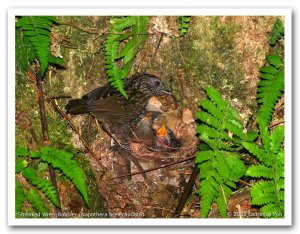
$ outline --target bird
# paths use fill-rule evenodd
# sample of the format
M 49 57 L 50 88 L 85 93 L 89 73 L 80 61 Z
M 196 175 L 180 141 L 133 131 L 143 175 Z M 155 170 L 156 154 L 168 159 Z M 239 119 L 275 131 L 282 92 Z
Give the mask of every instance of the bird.
M 151 97 L 165 94 L 170 95 L 174 95 L 169 91 L 167 90 L 162 80 L 152 74 L 143 73 L 132 76 L 124 81 L 124 88 L 127 94 L 128 98 L 127 100 L 122 94 L 109 84 L 103 87 L 99 87 L 84 95 L 83 95 L 81 99 L 71 99 L 65 107 L 68 113 L 72 115 L 77 115 L 89 113 L 94 116 L 103 123 L 108 124 L 108 126 L 112 126 L 128 124 L 136 119 L 144 110 Z
M 166 125 L 164 121 L 160 122 L 155 128 L 154 123 L 157 119 L 162 113 L 154 111 L 146 111 L 139 116 L 130 126 L 130 134 L 129 132 L 131 142 L 141 143 L 147 146 L 155 151 L 167 151 L 177 149 L 182 145 L 170 128 Z
M 160 128 L 156 130 L 156 139 L 155 137 L 156 149 L 159 151 L 164 151 L 175 150 L 182 146 L 182 143 L 177 139 L 175 135 L 170 128 L 166 126 L 164 122 L 163 122 Z

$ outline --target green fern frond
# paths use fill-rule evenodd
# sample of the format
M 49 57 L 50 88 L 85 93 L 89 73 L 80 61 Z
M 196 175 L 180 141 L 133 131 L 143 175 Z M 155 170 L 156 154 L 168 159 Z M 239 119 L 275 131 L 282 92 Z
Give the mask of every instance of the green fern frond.
M 35 189 L 31 188 L 30 190 L 26 192 L 26 195 L 27 199 L 34 209 L 41 213 L 47 213 L 48 211 L 47 207 L 45 205 L 43 200 L 41 196 Z
M 227 204 L 228 200 L 226 199 L 229 199 L 224 196 L 219 196 L 215 199 L 218 206 L 219 212 L 221 217 L 226 217 L 227 213 Z
M 57 192 L 55 188 L 52 184 L 52 183 L 42 178 L 34 178 L 32 181 L 32 183 L 33 185 L 38 187 L 49 199 L 56 207 L 60 208 L 60 204 L 58 198 Z
M 252 186 L 251 192 L 252 196 L 261 195 L 269 193 L 274 193 L 276 189 L 275 184 L 275 182 L 273 181 L 267 180 L 269 181 L 260 181 L 256 183 Z
M 203 151 L 197 152 L 195 162 L 197 164 L 199 164 L 206 161 L 210 160 L 213 156 L 213 152 L 209 150 L 210 151 Z
M 186 34 L 189 28 L 190 23 L 191 19 L 191 16 L 179 16 L 179 26 L 178 28 L 179 36 L 182 37 Z
M 280 57 L 276 55 L 268 55 L 267 59 L 270 65 L 262 68 L 261 71 L 261 76 L 260 74 L 261 79 L 258 83 L 257 96 L 257 102 L 262 105 L 258 112 L 257 120 L 259 125 L 261 129 L 264 127 L 269 125 L 271 118 L 272 113 L 274 109 L 276 102 L 281 95 L 284 89 L 284 69 L 282 61 Z
M 222 152 L 223 155 L 226 155 L 225 160 L 226 158 L 227 165 L 228 163 L 230 173 L 228 181 L 227 181 L 224 183 L 228 183 L 229 181 L 236 182 L 245 174 L 246 170 L 246 168 L 243 162 L 239 159 L 239 155 L 237 154 L 236 156 L 233 154 L 229 152 Z M 235 188 L 235 186 L 228 185 L 231 186 L 229 187 Z M 232 184 L 231 182 L 230 184 Z
M 18 147 L 17 149 L 16 147 L 15 156 L 18 157 L 23 157 L 28 155 L 28 151 L 27 148 L 23 147 Z
M 195 115 L 200 122 L 196 130 L 199 135 L 201 140 L 207 144 L 210 150 L 201 151 L 197 153 L 195 163 L 197 163 L 200 170 L 200 184 L 199 193 L 201 196 L 201 216 L 207 218 L 212 202 L 217 202 L 221 217 L 226 217 L 227 203 L 232 193 L 232 188 L 236 187 L 235 183 L 245 174 L 246 169 L 243 163 L 239 158 L 240 157 L 237 151 L 242 148 L 241 143 L 246 140 L 254 141 L 256 133 L 251 133 L 251 137 L 245 133 L 241 118 L 236 110 L 232 107 L 228 101 L 224 100 L 216 89 L 212 88 L 205 88 L 208 98 L 209 99 L 199 102 L 203 110 Z
M 15 37 L 15 46 L 16 44 L 15 53 L 16 69 L 22 72 L 25 73 L 28 67 L 29 63 L 29 62 L 33 62 L 36 56 L 35 57 L 36 54 L 34 48 L 28 38 L 29 37 L 24 36 L 24 33 L 21 28 L 16 28 Z
M 18 173 L 22 171 L 23 169 L 27 167 L 28 163 L 26 160 L 22 159 L 21 160 L 17 160 L 15 163 L 15 172 Z
M 207 217 L 208 214 L 210 210 L 211 205 L 214 199 L 217 195 L 218 194 L 214 186 L 213 187 L 213 183 L 217 184 L 212 177 L 208 175 L 206 179 L 201 182 L 201 187 L 204 189 L 200 189 L 199 192 L 199 193 L 201 197 L 201 217 Z M 201 168 L 200 169 L 201 171 Z
M 283 93 L 284 87 L 284 65 L 281 57 L 277 55 L 270 55 L 266 57 L 269 65 L 265 66 L 260 69 L 261 75 L 260 74 L 261 79 L 258 84 L 258 88 L 257 101 L 260 106 L 257 117 L 258 126 L 262 145 L 246 142 L 242 145 L 259 160 L 259 164 L 250 166 L 245 174 L 255 178 L 260 178 L 260 181 L 254 183 L 250 190 L 251 194 L 251 200 L 252 204 L 261 206 L 261 211 L 264 217 L 270 218 L 273 217 L 284 217 L 284 152 L 283 148 L 284 132 L 284 126 L 276 126 L 271 134 L 270 131 L 269 126 L 275 105 Z M 271 44 L 274 44 L 283 36 L 284 30 L 279 19 L 277 19 L 272 33 Z
M 284 127 L 282 126 L 277 126 L 273 131 L 273 132 L 270 137 L 270 149 L 275 155 L 279 151 L 284 139 Z
M 25 16 L 21 18 L 16 22 L 16 28 L 21 28 L 24 34 L 23 36 L 28 39 L 32 47 L 35 51 L 36 56 L 40 62 L 41 74 L 43 77 L 47 69 L 49 63 L 50 47 L 50 31 L 53 24 L 58 22 L 55 17 L 47 16 Z M 20 41 L 20 35 L 17 31 L 17 46 Z M 29 57 L 32 58 L 34 52 L 30 51 Z M 26 66 L 25 62 L 23 60 L 23 66 Z
M 264 165 L 253 165 L 248 168 L 246 175 L 251 176 L 257 178 L 263 177 L 264 178 L 270 179 L 274 179 L 274 173 L 273 169 Z
M 52 183 L 42 178 L 37 177 L 37 170 L 32 167 L 28 167 L 22 171 L 22 175 L 29 181 L 31 181 L 32 185 L 37 186 L 39 190 L 43 192 L 48 199 L 57 207 L 60 208 L 57 192 Z
M 260 161 L 265 163 L 268 166 L 272 165 L 272 161 L 264 150 L 264 149 L 260 147 L 256 144 L 247 142 L 243 142 L 242 144 L 245 149 L 246 149 L 252 154 L 257 157 Z
M 15 197 L 15 209 L 16 217 L 18 217 L 18 213 L 21 212 L 25 198 L 25 194 L 22 184 L 20 182 L 16 182 Z
M 270 43 L 271 45 L 275 45 L 282 37 L 283 39 L 284 33 L 284 28 L 282 23 L 280 19 L 278 18 L 277 18 L 273 28 L 272 30 L 272 34 L 270 39 Z
M 106 38 L 105 49 L 105 66 L 109 83 L 114 87 L 124 96 L 128 98 L 126 93 L 124 89 L 124 80 L 128 75 L 131 69 L 133 62 L 138 50 L 147 38 L 147 29 L 148 17 L 144 16 L 127 16 L 129 17 L 115 18 L 111 20 L 110 33 Z M 120 60 L 122 63 L 120 66 Z
M 60 170 L 73 182 L 75 186 L 80 192 L 87 206 L 89 206 L 89 201 L 88 196 L 85 179 L 85 176 L 77 161 L 73 160 L 72 159 L 73 155 L 67 152 L 55 148 L 47 147 L 43 147 L 40 152 L 42 161 L 46 162 L 52 165 L 55 169 L 59 169 Z
M 123 30 L 128 28 L 136 24 L 136 21 L 137 17 L 135 16 L 128 16 L 126 17 L 118 18 L 114 18 L 112 21 L 114 30 L 117 32 L 122 32 Z
M 49 54 L 48 61 L 48 63 L 53 65 L 57 65 L 63 68 L 64 68 L 66 64 L 64 60 L 62 58 L 53 56 L 52 54 Z
M 260 196 L 256 194 L 252 197 L 251 201 L 253 205 L 261 205 L 259 206 L 266 204 L 275 204 L 277 199 L 276 198 L 276 194 L 274 193 L 270 194 L 261 194 Z
M 264 217 L 269 218 L 271 217 L 276 218 L 284 218 L 284 208 L 283 204 L 277 204 L 271 203 L 266 205 L 261 208 L 261 213 L 262 213 Z
M 22 171 L 22 173 L 23 177 L 27 179 L 28 180 L 34 180 L 32 179 L 36 178 L 36 169 L 35 169 L 32 167 L 28 167 Z

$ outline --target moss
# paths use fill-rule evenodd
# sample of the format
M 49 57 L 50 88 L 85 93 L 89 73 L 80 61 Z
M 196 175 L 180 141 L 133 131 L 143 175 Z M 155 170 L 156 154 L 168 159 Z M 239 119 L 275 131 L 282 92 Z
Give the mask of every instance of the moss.
M 202 17 L 192 17 L 189 31 L 183 38 L 171 37 L 169 42 L 161 46 L 157 55 L 162 57 L 160 65 L 150 64 L 155 67 L 154 72 L 160 72 L 161 76 L 172 80 L 172 90 L 183 106 L 191 108 L 194 113 L 198 110 L 198 103 L 205 95 L 202 89 L 207 86 L 214 86 L 226 97 L 230 99 L 236 99 L 236 106 L 239 111 L 250 113 L 256 112 L 252 103 L 255 103 L 256 91 L 256 86 L 259 76 L 259 68 L 263 65 L 265 57 L 268 52 L 268 33 L 272 28 L 276 17 L 244 17 L 240 16 L 234 17 Z
M 175 95 L 182 105 L 191 109 L 195 113 L 199 108 L 198 103 L 204 96 L 203 87 L 210 86 L 216 87 L 223 95 L 232 100 L 239 110 L 245 108 L 251 109 L 247 113 L 255 112 L 256 85 L 259 75 L 259 67 L 264 63 L 268 48 L 268 38 L 276 17 L 202 17 L 192 17 L 189 31 L 183 38 L 176 37 L 177 29 L 177 17 L 166 17 L 166 24 L 161 25 L 169 28 L 168 33 L 164 36 L 160 47 L 156 50 L 161 34 L 159 33 L 149 35 L 149 39 L 138 55 L 133 73 L 142 72 L 148 72 L 160 76 L 172 89 Z M 96 87 L 107 83 L 104 65 L 104 48 L 103 43 L 105 35 L 103 32 L 108 28 L 108 17 L 63 16 L 59 19 L 65 24 L 56 26 L 53 31 L 52 44 L 56 40 L 60 52 L 67 64 L 64 70 L 50 69 L 44 83 L 46 93 L 54 96 L 63 95 L 69 95 L 76 98 Z M 19 80 L 16 86 L 16 105 L 17 111 L 28 113 L 30 121 L 23 115 L 17 116 L 16 137 L 16 145 L 34 149 L 38 146 L 33 139 L 32 130 L 36 133 L 38 141 L 41 144 L 40 121 L 35 83 L 23 83 Z M 67 123 L 47 104 L 47 115 L 49 126 L 50 139 L 53 145 L 75 153 L 87 176 L 87 181 L 91 205 L 90 211 L 104 211 L 103 202 L 98 189 L 98 185 L 88 160 L 75 150 L 72 144 L 72 133 L 68 131 Z M 69 181 L 59 176 L 64 199 L 69 199 L 66 204 L 72 204 L 68 209 L 77 210 L 84 205 L 80 195 Z M 270 52 L 284 53 L 281 45 L 273 47 Z M 63 99 L 57 101 L 62 110 L 67 101 Z M 162 191 L 154 196 L 160 200 L 166 192 Z M 70 26 L 68 22 L 85 29 L 86 31 Z M 92 33 L 93 30 L 99 30 L 98 34 Z M 78 118 L 81 124 L 82 118 Z

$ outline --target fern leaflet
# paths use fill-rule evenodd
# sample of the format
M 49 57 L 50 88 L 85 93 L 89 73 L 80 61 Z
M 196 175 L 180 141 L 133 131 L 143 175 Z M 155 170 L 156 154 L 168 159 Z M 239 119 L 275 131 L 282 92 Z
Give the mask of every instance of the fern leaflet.
M 52 183 L 42 178 L 37 177 L 36 174 L 36 170 L 32 167 L 28 167 L 22 171 L 23 176 L 29 181 L 31 181 L 33 185 L 38 187 L 49 199 L 56 207 L 60 208 L 60 206 L 56 190 L 52 184 Z
M 77 161 L 73 160 L 72 159 L 73 155 L 62 150 L 61 150 L 54 148 L 47 147 L 43 147 L 40 152 L 41 158 L 41 160 L 50 164 L 56 169 L 60 170 L 72 181 L 83 197 L 84 200 L 87 206 L 89 206 L 89 201 L 88 196 L 85 179 L 85 176 Z
M 35 189 L 32 188 L 26 193 L 27 199 L 34 209 L 41 213 L 47 213 L 48 211 L 47 207 L 45 205 L 43 200 L 41 196 Z
M 189 16 L 180 16 L 179 19 L 179 24 L 180 24 L 178 29 L 179 33 L 179 36 L 182 37 L 187 33 L 191 19 L 191 17 Z
M 252 143 L 243 143 L 243 146 L 251 153 L 258 158 L 260 164 L 250 166 L 246 173 L 247 175 L 261 179 L 253 185 L 251 189 L 252 204 L 261 206 L 261 211 L 264 217 L 284 217 L 284 152 L 283 148 L 284 134 L 284 126 L 278 126 L 274 128 L 272 134 L 269 129 L 269 126 L 275 105 L 282 95 L 284 88 L 284 65 L 281 57 L 277 55 L 270 55 L 266 57 L 269 65 L 265 66 L 260 69 L 261 75 L 260 74 L 261 79 L 258 84 L 258 88 L 257 101 L 261 108 L 258 111 L 257 120 L 262 146 Z M 270 41 L 270 44 L 275 44 L 284 34 L 284 29 L 281 22 L 278 18 L 275 23 Z
M 277 42 L 278 41 L 284 36 L 284 28 L 282 23 L 280 19 L 278 18 L 277 18 L 273 28 L 272 33 L 270 40 L 270 44 L 273 45 L 275 45 Z
M 267 137 L 270 139 L 270 144 L 266 147 L 261 149 L 254 154 L 260 161 L 260 165 L 253 165 L 249 167 L 246 173 L 249 176 L 262 179 L 264 179 L 254 184 L 251 190 L 252 204 L 262 206 L 261 211 L 265 217 L 283 217 L 284 211 L 284 155 L 282 147 L 282 143 L 284 138 L 284 130 L 283 126 L 279 126 L 274 129 L 272 135 Z M 243 143 L 244 147 L 252 153 L 258 147 L 253 143 Z
M 63 60 L 59 59 L 60 58 L 53 59 L 53 55 L 51 58 L 50 49 L 50 34 L 51 28 L 54 23 L 58 23 L 57 18 L 50 16 L 25 16 L 17 20 L 16 25 L 17 30 L 16 33 L 16 42 L 17 48 L 21 48 L 20 52 L 17 52 L 17 56 L 21 55 L 16 59 L 21 61 L 21 65 L 23 69 L 26 69 L 28 65 L 28 60 L 32 62 L 36 57 L 40 63 L 41 74 L 43 77 L 48 67 L 49 61 L 49 57 L 51 62 L 59 65 L 63 65 Z
M 252 141 L 257 137 L 257 133 L 253 132 L 249 137 L 247 133 L 244 133 L 244 129 L 241 118 L 236 110 L 232 107 L 228 101 L 224 100 L 216 89 L 212 88 L 205 88 L 208 98 L 208 99 L 201 101 L 200 104 L 202 108 L 202 111 L 197 113 L 196 115 L 200 123 L 197 128 L 197 132 L 200 136 L 200 139 L 208 145 L 209 149 L 197 153 L 195 162 L 198 166 L 201 172 L 200 175 L 200 186 L 199 193 L 201 197 L 201 216 L 206 218 L 209 212 L 212 202 L 217 202 L 221 217 L 226 217 L 227 203 L 232 193 L 232 189 L 236 187 L 235 183 L 245 173 L 246 169 L 243 163 L 239 158 L 241 156 L 237 153 L 242 147 L 241 143 L 245 141 Z
M 16 182 L 16 186 L 15 195 L 16 196 L 15 203 L 15 209 L 16 217 L 18 217 L 18 213 L 21 212 L 25 198 L 25 194 L 22 184 L 20 182 Z
M 109 82 L 114 87 L 123 95 L 127 98 L 127 95 L 124 89 L 124 80 L 128 75 L 132 66 L 135 57 L 139 49 L 147 37 L 147 27 L 148 17 L 142 16 L 127 16 L 129 17 L 115 18 L 111 21 L 110 32 L 106 39 L 105 48 L 105 66 Z M 120 61 L 122 63 L 120 66 Z
M 261 79 L 258 83 L 257 96 L 257 102 L 262 105 L 258 112 L 257 120 L 259 125 L 261 130 L 265 127 L 268 127 L 274 107 L 275 107 L 276 102 L 281 95 L 283 91 L 284 87 L 284 69 L 282 61 L 280 57 L 276 55 L 268 55 L 267 59 L 270 65 L 265 67 L 261 68 L 261 76 L 260 74 Z

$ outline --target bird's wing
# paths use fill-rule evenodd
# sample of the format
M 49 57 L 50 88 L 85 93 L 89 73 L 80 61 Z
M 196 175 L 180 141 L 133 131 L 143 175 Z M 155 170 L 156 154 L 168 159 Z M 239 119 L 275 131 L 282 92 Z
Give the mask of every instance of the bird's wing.
M 126 100 L 120 100 L 120 98 L 116 98 L 115 96 L 109 96 L 104 99 L 96 100 L 90 100 L 88 107 L 89 112 L 90 112 L 96 115 L 98 114 L 113 115 L 124 115 L 128 113 L 128 111 L 126 107 Z

